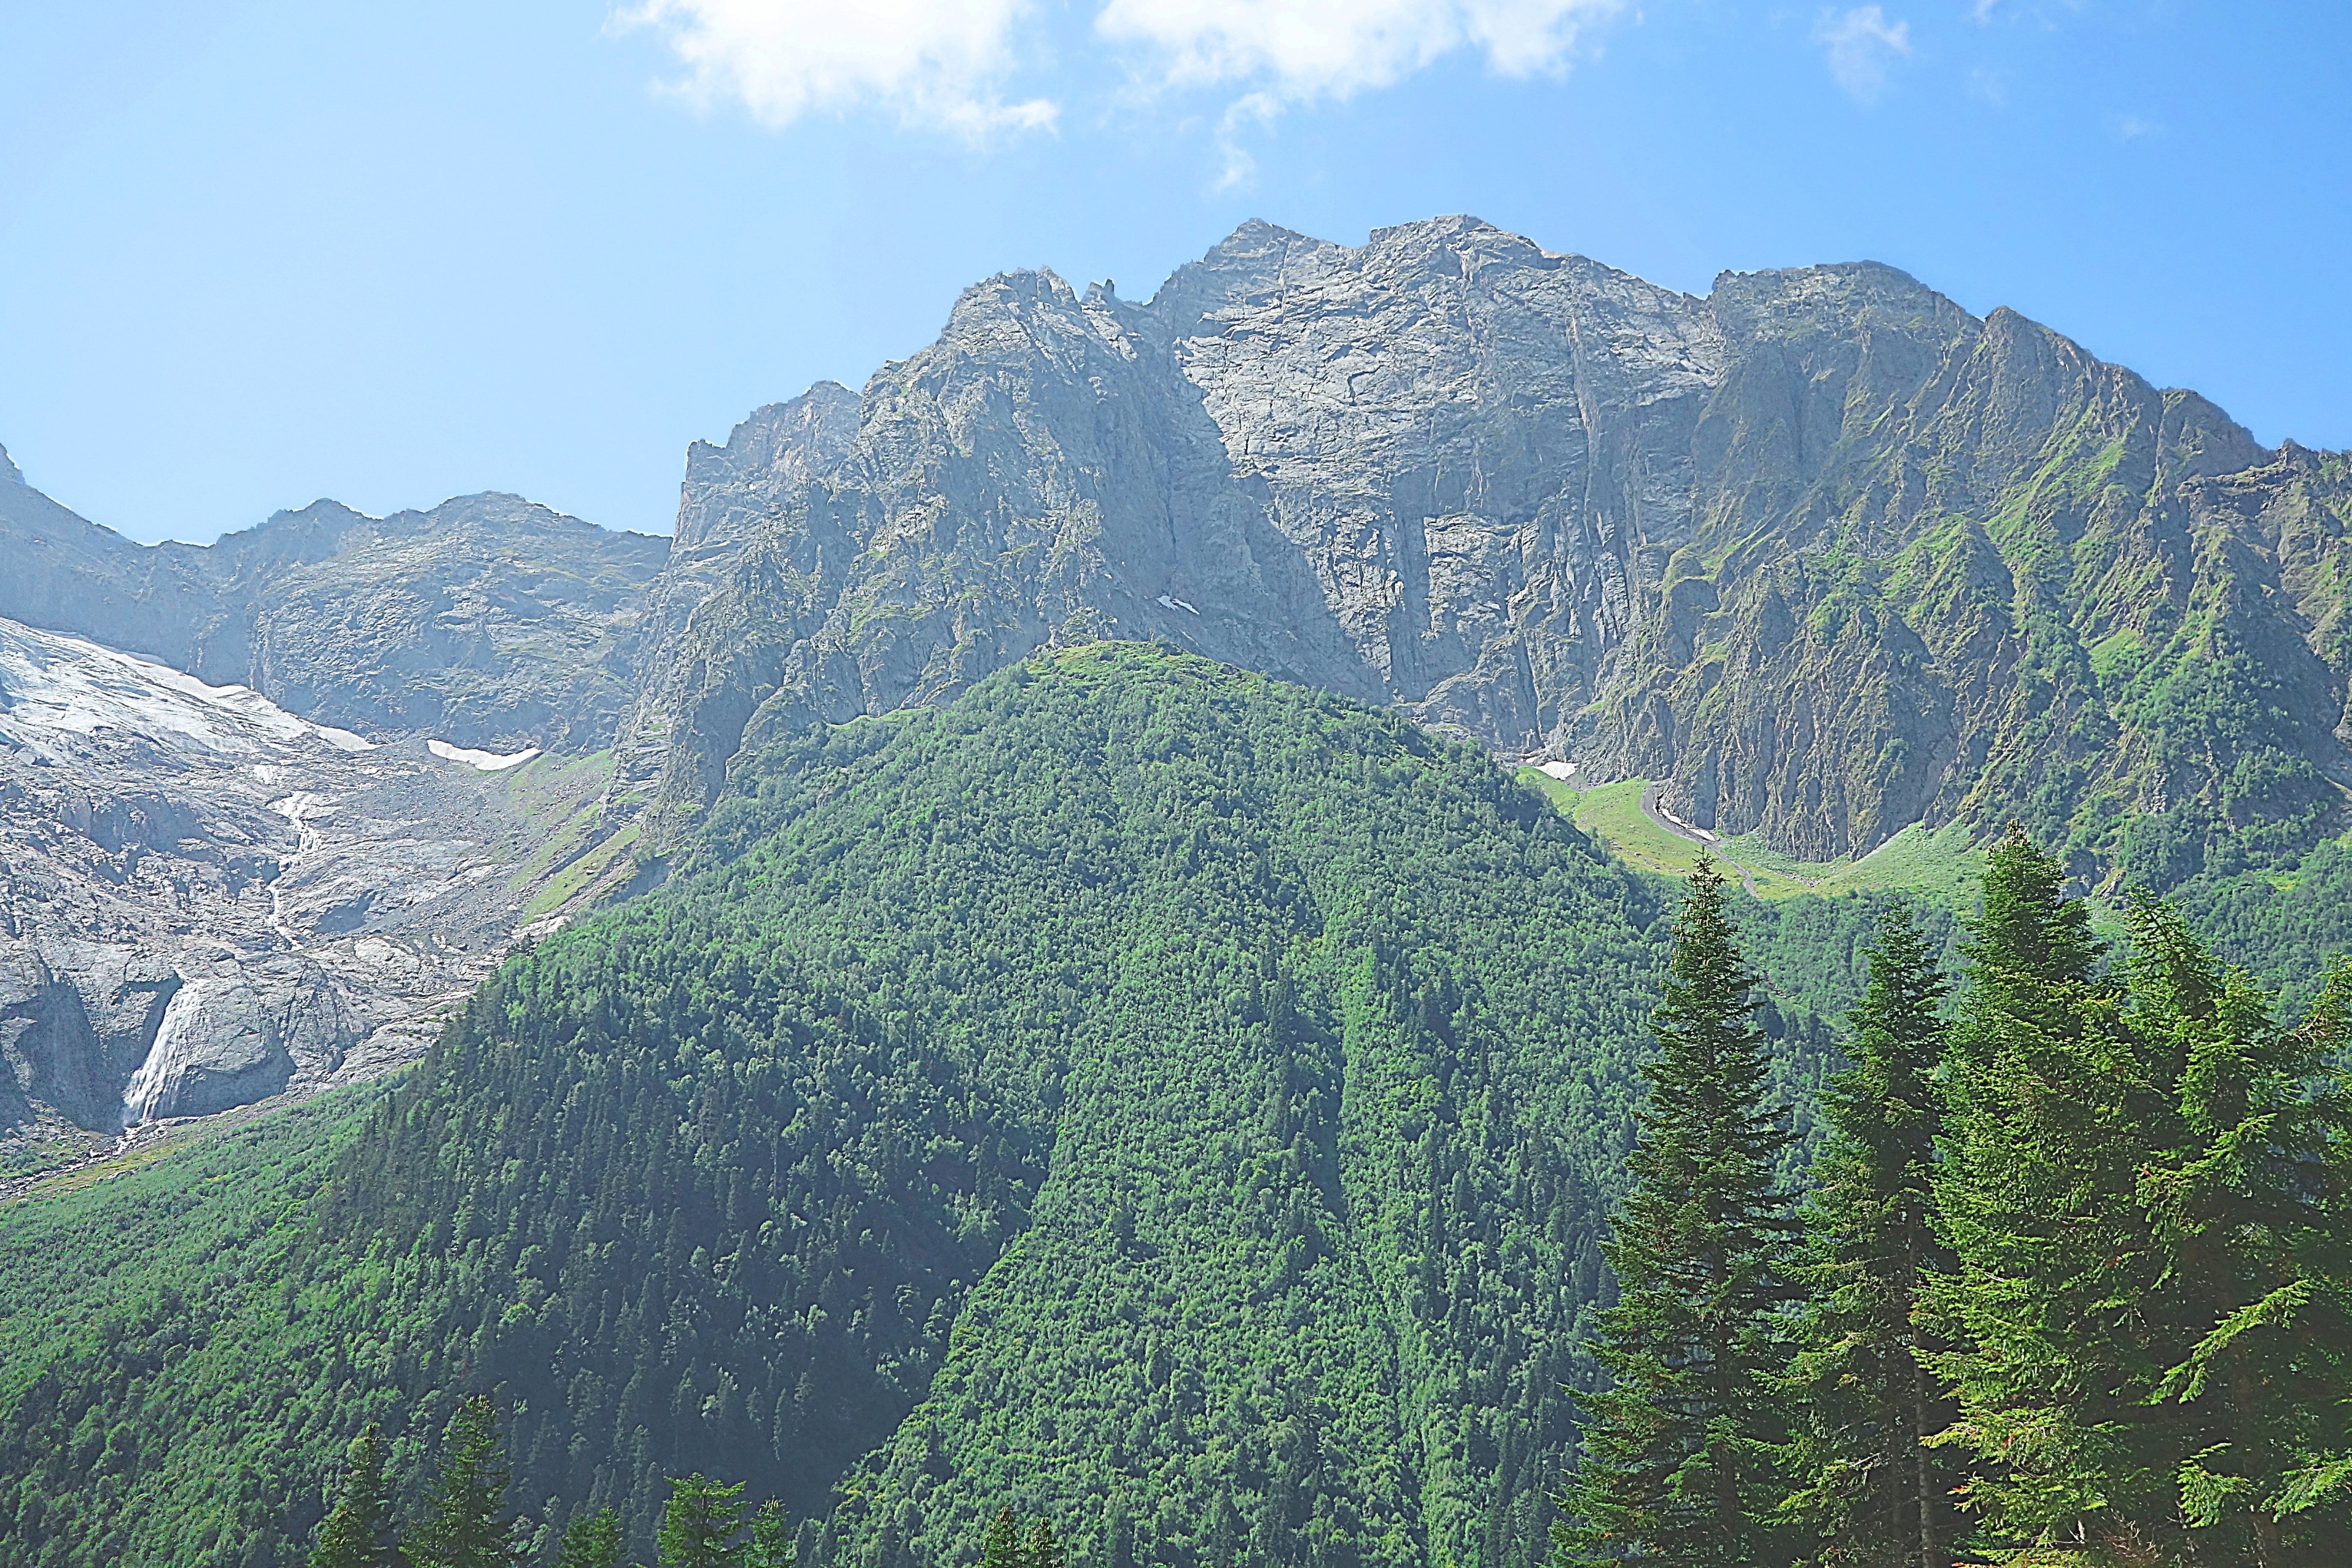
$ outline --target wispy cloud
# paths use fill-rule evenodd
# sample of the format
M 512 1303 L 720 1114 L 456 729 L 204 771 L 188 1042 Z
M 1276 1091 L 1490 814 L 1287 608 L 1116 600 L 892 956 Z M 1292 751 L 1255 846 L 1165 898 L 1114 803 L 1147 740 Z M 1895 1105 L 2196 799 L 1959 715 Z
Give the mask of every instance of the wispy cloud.
M 674 89 L 698 102 L 738 101 L 764 124 L 781 128 L 810 112 L 877 105 L 896 113 L 904 123 L 943 129 L 977 141 L 996 132 L 1052 126 L 1058 106 L 1043 98 L 1007 102 L 997 89 L 1013 64 L 1013 35 L 1028 0 L 646 0 L 615 17 L 619 25 L 659 29 L 688 73 Z
M 1842 13 L 1823 12 L 1816 23 L 1813 38 L 1825 48 L 1831 76 L 1852 98 L 1864 104 L 1874 103 L 1884 91 L 1891 62 L 1911 53 L 1907 21 L 1888 22 L 1880 5 L 1857 5 Z
M 1159 75 L 1171 86 L 1247 83 L 1277 103 L 1343 97 L 1394 82 L 1461 47 L 1480 50 L 1495 71 L 1516 78 L 1557 71 L 1564 66 L 1582 25 L 1623 8 L 1621 0 L 1108 0 L 1096 19 L 1097 33 L 1108 40 L 1148 49 Z
M 1256 160 L 1243 141 L 1243 129 L 1254 124 L 1261 128 L 1270 126 L 1280 112 L 1280 103 L 1265 92 L 1251 92 L 1233 102 L 1220 119 L 1216 137 L 1223 169 L 1215 188 L 1221 192 L 1249 183 L 1256 170 Z
M 2126 114 L 2115 120 L 2115 131 L 2119 140 L 2127 142 L 2158 134 L 2163 128 L 2157 121 L 2136 115 Z
M 877 108 L 909 125 L 945 130 L 972 140 L 1055 125 L 1061 107 L 1050 98 L 1013 96 L 1006 87 L 1048 55 L 1036 0 L 622 0 L 615 25 L 659 31 L 686 70 L 668 89 L 698 104 L 739 103 L 762 122 L 780 129 L 812 112 Z M 1494 72 L 1517 78 L 1563 72 L 1586 26 L 1628 8 L 1633 0 L 1080 0 L 1092 12 L 1092 48 L 1118 54 L 1131 89 L 1148 99 L 1182 91 L 1234 95 L 1215 121 L 1221 189 L 1248 183 L 1256 166 L 1245 141 L 1265 133 L 1287 108 L 1389 86 L 1457 51 L 1479 54 Z

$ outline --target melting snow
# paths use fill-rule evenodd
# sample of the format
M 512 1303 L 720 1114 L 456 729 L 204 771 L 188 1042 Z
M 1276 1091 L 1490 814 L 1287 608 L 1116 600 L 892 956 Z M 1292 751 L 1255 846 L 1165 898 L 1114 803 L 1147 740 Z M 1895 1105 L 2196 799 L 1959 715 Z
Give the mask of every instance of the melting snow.
M 1675 825 L 1710 843 L 1715 843 L 1719 841 L 1717 834 L 1685 820 L 1660 802 L 1656 808 L 1658 813 Z
M 427 747 L 431 754 L 444 759 L 463 763 L 483 771 L 499 771 L 517 767 L 540 754 L 541 748 L 533 747 L 510 754 L 497 754 L 485 750 L 461 747 L 441 739 L 435 738 L 427 740 Z
M 1193 605 L 1180 599 L 1176 599 L 1169 594 L 1164 593 L 1158 597 L 1157 602 L 1163 607 L 1171 609 L 1181 609 L 1197 616 L 1199 612 Z
M 1538 764 L 1538 770 L 1553 779 L 1565 781 L 1577 771 L 1577 764 L 1572 761 L 1551 760 Z
M 55 744 L 58 737 L 109 731 L 134 735 L 170 750 L 242 755 L 321 742 L 345 752 L 371 749 L 369 743 L 351 732 L 307 723 L 244 685 L 211 685 L 178 670 L 99 644 L 0 619 L 0 734 L 57 762 L 67 758 Z

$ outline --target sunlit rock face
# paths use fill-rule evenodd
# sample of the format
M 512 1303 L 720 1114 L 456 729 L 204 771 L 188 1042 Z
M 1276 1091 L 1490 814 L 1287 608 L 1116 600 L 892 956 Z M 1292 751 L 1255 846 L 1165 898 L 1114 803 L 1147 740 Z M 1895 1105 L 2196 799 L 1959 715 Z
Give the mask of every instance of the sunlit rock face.
M 1722 342 L 1704 304 L 1461 218 L 1382 231 L 1355 250 L 1250 224 L 1139 305 L 1099 287 L 1081 296 L 1049 273 L 1006 274 L 966 291 L 938 343 L 868 381 L 854 445 L 795 494 L 782 496 L 644 697 L 635 728 L 671 737 L 665 800 L 684 811 L 709 797 L 746 731 L 836 719 L 944 695 L 1036 646 L 1097 636 L 1162 637 L 1227 661 L 1410 709 L 1513 753 L 1541 749 L 1588 700 L 1603 652 L 1630 630 L 1647 582 L 1691 527 L 1691 432 L 1721 368 Z M 688 510 L 723 509 L 689 478 Z
M 2293 853 L 2337 824 L 2352 762 L 2337 735 L 2351 644 L 2340 635 L 2349 483 L 2342 455 L 2268 450 L 2195 393 L 2159 390 L 2007 309 L 1980 319 L 1893 268 L 1865 263 L 1722 277 L 1706 298 L 1681 295 L 1462 217 L 1377 231 L 1359 248 L 1248 224 L 1139 305 L 1039 272 L 1003 275 L 965 292 L 938 342 L 868 381 L 845 448 L 830 392 L 823 445 L 801 434 L 787 486 L 773 462 L 690 467 L 683 513 L 743 529 L 681 637 L 663 636 L 625 731 L 660 793 L 657 842 L 714 796 L 736 751 L 769 733 L 939 698 L 1042 645 L 1098 636 L 1160 637 L 1227 661 L 1402 707 L 1508 755 L 1575 758 L 1585 779 L 1651 777 L 1679 818 L 1823 862 L 1864 852 L 1910 822 L 2021 821 L 2096 874 L 2134 855 L 2158 883 L 2199 866 Z M 2163 695 L 2176 674 L 2197 686 L 2219 749 Z
M 437 1018 L 509 950 L 533 885 L 521 865 L 537 839 L 501 756 L 412 741 L 383 746 L 299 718 L 247 688 L 220 686 L 116 650 L 0 620 L 0 1122 L 19 1122 L 43 1107 L 90 1130 L 217 1111 L 280 1092 L 373 1071 L 421 1050 Z
M 1458 217 L 1382 229 L 1355 248 L 1249 223 L 1139 303 L 1034 271 L 988 278 L 957 300 L 937 341 L 851 391 L 825 382 L 688 451 L 673 539 L 610 531 L 497 493 L 378 519 L 323 500 L 207 547 L 135 545 L 42 497 L 0 456 L 1 723 L 6 929 L 0 938 L 0 1123 L 47 1109 L 91 1126 L 233 1104 L 400 1061 L 522 927 L 650 883 L 745 748 L 783 733 L 941 699 L 1043 647 L 1099 638 L 1154 639 L 1405 712 L 1507 757 L 1573 764 L 1580 783 L 1646 777 L 1673 819 L 1821 862 L 1863 853 L 1909 823 L 2023 824 L 2084 874 L 2171 885 L 2200 872 L 2281 866 L 2342 825 L 2352 760 L 2342 736 L 2352 654 L 2352 459 L 2288 445 L 2268 451 L 2194 392 L 2160 390 L 2006 309 L 1979 319 L 1893 268 L 1864 263 L 1722 277 L 1699 298 Z

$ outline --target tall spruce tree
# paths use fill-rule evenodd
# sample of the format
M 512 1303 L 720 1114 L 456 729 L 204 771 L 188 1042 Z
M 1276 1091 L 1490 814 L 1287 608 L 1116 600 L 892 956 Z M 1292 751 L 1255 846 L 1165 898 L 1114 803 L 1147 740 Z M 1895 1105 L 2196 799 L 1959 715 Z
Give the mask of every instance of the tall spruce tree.
M 795 1568 L 796 1544 L 789 1516 L 782 1501 L 772 1498 L 762 1502 L 751 1520 L 750 1541 L 745 1560 L 747 1568 Z
M 1865 998 L 1849 1015 L 1851 1067 L 1831 1081 L 1820 1106 L 1830 1133 L 1815 1162 L 1805 1274 L 1810 1297 L 1792 1385 L 1802 1416 L 1791 1459 L 1797 1490 L 1790 1510 L 1814 1537 L 1813 1561 L 1857 1568 L 1949 1568 L 1948 1459 L 1923 1444 L 1949 1421 L 1953 1409 L 1922 1365 L 1917 1306 L 1924 1279 L 1949 1263 L 1936 1233 L 1932 1178 L 1942 1113 L 1934 1081 L 1946 1046 L 1939 1009 L 1948 987 L 1909 909 L 1897 904 L 1884 915 L 1871 953 Z
M 1553 1537 L 1560 1563 L 1654 1559 L 1688 1568 L 1755 1568 L 1792 1559 L 1790 1532 L 1780 1519 L 1787 1490 L 1779 1454 L 1787 1439 L 1775 1383 L 1787 1363 L 1786 1320 L 1793 1222 L 1772 1178 L 1776 1157 L 1790 1140 L 1784 1108 L 1769 1102 L 1767 1042 L 1751 1017 L 1759 1005 L 1727 914 L 1727 887 L 1710 862 L 1702 859 L 1675 925 L 1673 953 L 1653 1026 L 1659 1051 L 1644 1070 L 1652 1086 L 1627 1167 L 1634 1181 L 1604 1252 L 1619 1281 L 1619 1302 L 1601 1315 L 1598 1355 L 1614 1385 L 1580 1397 L 1587 1414 L 1580 1458 Z
M 2163 1460 L 2178 1477 L 2184 1560 L 2248 1562 L 2261 1568 L 2352 1560 L 2352 1083 L 2345 1075 L 2352 1033 L 2352 969 L 2338 958 L 2319 1003 L 2297 1030 L 2277 1022 L 2273 1000 L 2245 974 L 2219 967 L 2171 906 L 2137 895 L 2126 909 L 2132 946 L 2130 1028 L 2174 1091 L 2178 1141 L 2149 1152 L 2138 1189 L 2162 1271 L 2142 1314 L 2170 1364 L 2155 1393 Z
M 673 1478 L 657 1536 L 660 1568 L 743 1568 L 747 1549 L 734 1541 L 741 1527 L 745 1483 L 723 1484 L 698 1473 L 683 1478 Z
M 568 1523 L 560 1540 L 556 1568 L 621 1568 L 625 1549 L 624 1532 L 618 1514 L 608 1506 L 592 1514 L 577 1515 Z
M 523 1556 L 515 1541 L 515 1521 L 503 1506 L 510 1478 L 496 1430 L 495 1412 L 488 1397 L 474 1395 L 462 1402 L 445 1433 L 438 1479 L 428 1497 L 425 1514 L 403 1547 L 404 1557 L 412 1568 L 509 1568 Z
M 317 1544 L 310 1559 L 310 1568 L 395 1568 L 402 1559 L 392 1540 L 392 1507 L 384 1474 L 386 1446 L 379 1425 L 370 1421 L 348 1447 L 343 1479 L 333 1507 L 321 1526 Z
M 1040 1516 L 1028 1532 L 1022 1561 L 1022 1568 L 1066 1568 L 1066 1556 L 1064 1545 L 1047 1519 Z
M 1974 1459 L 1958 1494 L 1989 1544 L 2063 1550 L 2133 1550 L 2133 1533 L 2173 1489 L 2172 1476 L 2135 1439 L 2159 1371 L 2139 1316 L 2158 1273 L 2137 1197 L 2141 1158 L 2170 1110 L 2121 1026 L 2122 993 L 2098 968 L 2100 954 L 2084 902 L 2065 896 L 2063 867 L 2013 828 L 1990 855 L 1948 1065 L 1947 1157 L 1937 1166 L 1938 1213 L 1958 1267 L 1931 1281 L 1927 1294 L 1936 1328 L 1956 1347 L 1929 1360 L 1958 1395 L 1961 1416 L 1938 1440 Z
M 981 1557 L 981 1568 L 1023 1568 L 1023 1545 L 1018 1519 L 1009 1506 L 1001 1508 L 992 1519 L 983 1534 Z
M 2299 1309 L 2292 1260 L 2320 1263 L 2326 1209 L 2283 1200 L 2325 1170 L 2326 1119 L 2257 987 L 2219 970 L 2173 913 L 2147 897 L 2131 900 L 2129 986 L 2097 975 L 2084 905 L 2063 898 L 2061 868 L 2014 833 L 1993 853 L 1952 1056 L 1949 1155 L 1939 1168 L 1939 1209 L 1959 1266 L 1936 1282 L 1930 1300 L 1958 1348 L 1930 1359 L 1957 1390 L 1961 1412 L 1944 1439 L 1973 1454 L 1977 1470 L 1961 1490 L 1990 1548 L 2039 1551 L 2049 1562 L 2277 1563 L 2281 1534 L 2250 1505 L 2280 1492 L 2279 1448 L 2254 1430 L 2286 1419 L 2291 1378 L 2258 1390 L 2248 1357 L 2294 1337 L 2269 1333 Z M 2240 1307 L 2269 1318 L 2239 1347 L 2229 1315 Z
M 2216 964 L 2171 908 L 2141 894 L 2127 901 L 2128 985 L 2098 976 L 2084 907 L 2063 897 L 2062 868 L 2013 832 L 1992 854 L 1950 1061 L 1948 1155 L 1937 1170 L 1940 1215 L 1958 1267 L 1933 1280 L 1928 1298 L 1957 1346 L 1929 1359 L 1957 1390 L 1960 1413 L 1942 1439 L 1972 1454 L 1977 1469 L 1961 1493 L 1980 1520 L 1983 1548 L 2047 1564 L 2245 1564 L 2263 1568 L 2352 1559 L 2352 1091 L 2344 1075 L 2352 1024 L 2352 974 L 2340 967 L 2303 1029 L 2283 1029 L 2261 988 Z

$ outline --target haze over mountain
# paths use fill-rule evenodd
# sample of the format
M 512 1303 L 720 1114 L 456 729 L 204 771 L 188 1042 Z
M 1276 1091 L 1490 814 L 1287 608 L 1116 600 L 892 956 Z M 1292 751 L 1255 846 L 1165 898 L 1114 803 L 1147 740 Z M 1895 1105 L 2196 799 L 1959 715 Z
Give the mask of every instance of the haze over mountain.
M 1380 231 L 1355 250 L 1253 222 L 1136 303 L 1041 272 L 1001 275 L 965 292 L 935 345 L 876 372 L 860 394 L 825 382 L 690 450 L 672 538 L 614 533 L 499 495 L 374 519 L 324 500 L 208 547 L 133 545 L 0 475 L 0 615 L 143 655 L 367 738 L 591 758 L 559 795 L 593 804 L 527 816 L 509 852 L 528 867 L 511 915 L 548 915 L 647 882 L 718 796 L 739 753 L 815 727 L 945 700 L 1034 652 L 1103 638 L 1148 639 L 1382 706 L 1511 759 L 1551 758 L 1579 784 L 1652 779 L 1664 818 L 1811 862 L 1864 855 L 1906 825 L 2023 823 L 2095 884 L 2126 873 L 2157 886 L 2292 866 L 2339 830 L 2352 764 L 2344 736 L 2352 468 L 2343 455 L 2265 448 L 2194 392 L 2159 390 L 2007 310 L 1979 320 L 1898 271 L 1867 263 L 1726 277 L 1698 299 L 1458 217 Z M 16 1013 L 50 1018 L 30 997 L 61 977 L 93 1018 L 112 984 L 79 959 L 95 928 L 54 901 L 19 917 L 31 938 Z M 193 775 L 125 774 L 121 758 L 88 765 L 87 792 L 153 791 L 194 822 L 220 803 Z M 97 841 L 43 862 L 76 886 L 126 852 Z M 138 1042 L 104 1052 L 126 1083 Z
M 1037 646 L 1094 635 L 1161 637 L 1224 660 L 1399 706 L 1510 755 L 1572 759 L 1584 779 L 1658 778 L 1683 819 L 1819 862 L 1865 852 L 1908 822 L 2024 821 L 2098 879 L 2124 862 L 2162 885 L 2211 864 L 2277 864 L 2331 831 L 2352 766 L 2343 745 L 2346 461 L 2290 447 L 2270 453 L 2195 393 L 2160 391 L 2008 311 L 1979 321 L 1904 275 L 1868 264 L 1725 277 L 1697 300 L 1459 218 L 1380 231 L 1358 251 L 1252 224 L 1137 306 L 1039 274 L 1008 274 L 966 292 L 939 343 L 867 383 L 855 447 L 828 468 L 814 444 L 791 457 L 824 476 L 782 497 L 695 627 L 656 664 L 625 737 L 667 735 L 662 800 L 688 813 L 711 796 L 741 737 L 934 698 Z M 687 498 L 698 513 L 742 480 L 713 476 Z

